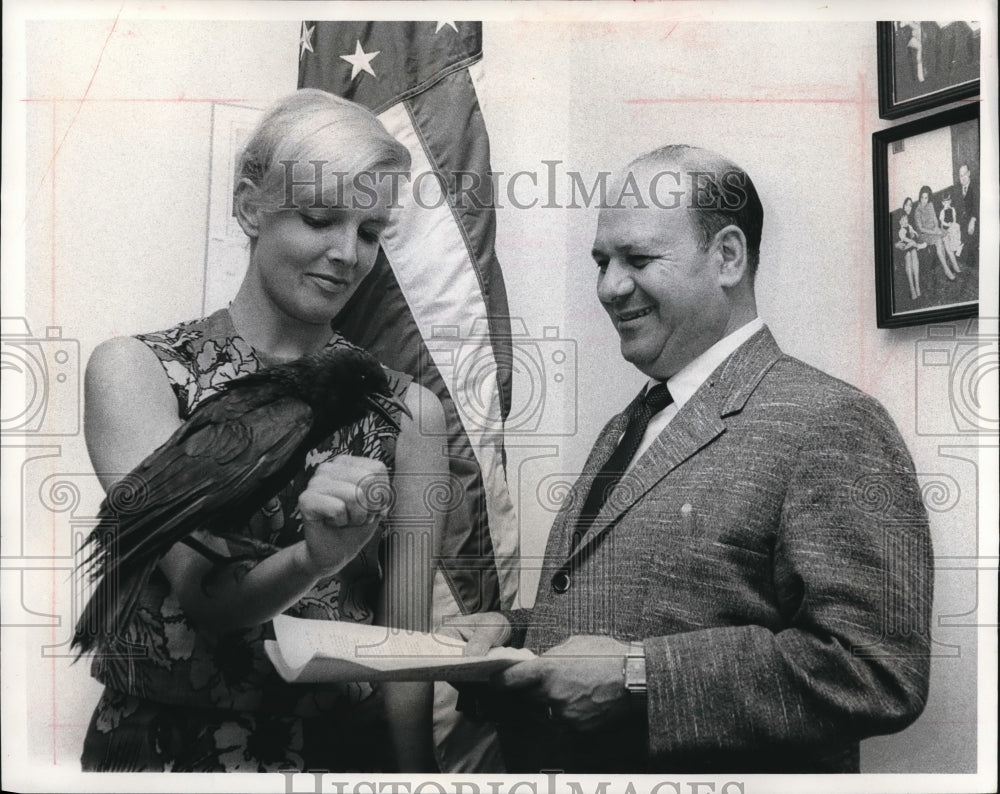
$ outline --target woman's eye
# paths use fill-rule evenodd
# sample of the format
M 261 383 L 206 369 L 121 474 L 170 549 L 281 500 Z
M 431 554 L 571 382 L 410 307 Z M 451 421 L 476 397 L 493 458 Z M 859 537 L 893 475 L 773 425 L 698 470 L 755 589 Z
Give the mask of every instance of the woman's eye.
M 313 216 L 305 214 L 301 214 L 300 216 L 305 224 L 312 228 L 326 228 L 332 223 L 333 219 L 329 217 Z
M 359 238 L 368 243 L 373 244 L 379 242 L 380 234 L 378 230 L 365 228 L 364 227 L 360 229 L 358 234 Z

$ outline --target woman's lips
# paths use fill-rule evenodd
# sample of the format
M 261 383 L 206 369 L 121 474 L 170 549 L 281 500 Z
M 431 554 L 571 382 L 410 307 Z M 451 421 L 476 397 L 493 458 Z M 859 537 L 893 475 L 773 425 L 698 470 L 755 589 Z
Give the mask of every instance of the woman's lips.
M 345 279 L 339 279 L 335 277 L 319 273 L 308 273 L 307 275 L 324 291 L 331 293 L 342 293 L 349 287 L 351 282 Z

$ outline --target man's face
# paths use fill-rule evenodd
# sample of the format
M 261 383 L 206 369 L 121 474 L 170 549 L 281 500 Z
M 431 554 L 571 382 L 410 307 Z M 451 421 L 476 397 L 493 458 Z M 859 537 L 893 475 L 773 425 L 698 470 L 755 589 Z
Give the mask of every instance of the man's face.
M 665 209 L 652 206 L 617 209 L 609 207 L 601 209 L 592 255 L 598 266 L 598 296 L 619 333 L 622 356 L 648 376 L 659 379 L 670 377 L 723 336 L 728 319 L 728 303 L 719 281 L 720 256 L 715 245 L 702 251 L 700 237 L 687 208 L 686 201 L 676 208 Z
M 968 168 L 964 165 L 960 167 L 959 172 L 960 183 L 964 186 L 968 186 L 970 182 L 970 172 Z

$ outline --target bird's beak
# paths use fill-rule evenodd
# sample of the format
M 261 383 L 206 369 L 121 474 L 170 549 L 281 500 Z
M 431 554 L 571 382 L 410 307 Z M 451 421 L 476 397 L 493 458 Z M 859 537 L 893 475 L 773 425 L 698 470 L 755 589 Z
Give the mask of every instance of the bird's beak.
M 397 398 L 391 395 L 377 394 L 368 396 L 367 401 L 370 407 L 398 431 L 401 429 L 399 424 L 395 419 L 390 412 L 390 408 L 395 408 L 411 419 L 413 418 L 411 412 L 405 404 Z

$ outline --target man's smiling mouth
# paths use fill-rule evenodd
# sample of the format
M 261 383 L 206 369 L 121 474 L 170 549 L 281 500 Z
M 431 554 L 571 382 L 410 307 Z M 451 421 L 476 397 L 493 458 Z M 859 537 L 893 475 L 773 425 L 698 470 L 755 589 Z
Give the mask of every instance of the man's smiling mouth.
M 651 307 L 646 307 L 629 311 L 616 312 L 616 317 L 619 322 L 626 322 L 640 318 L 649 314 L 653 311 Z

